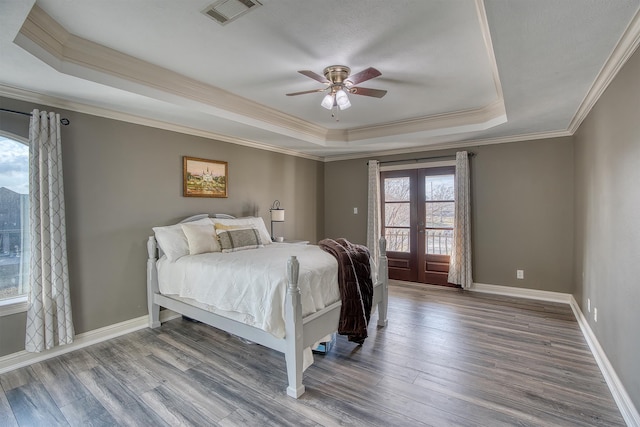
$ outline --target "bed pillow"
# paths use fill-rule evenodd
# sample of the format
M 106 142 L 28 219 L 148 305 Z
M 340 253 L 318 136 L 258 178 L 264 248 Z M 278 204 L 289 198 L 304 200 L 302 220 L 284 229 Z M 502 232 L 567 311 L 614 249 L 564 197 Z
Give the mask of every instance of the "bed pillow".
M 198 224 L 186 223 L 181 225 L 188 242 L 189 254 L 193 255 L 212 252 L 221 252 L 221 249 L 213 223 L 205 224 Z
M 218 218 L 212 218 L 213 224 L 220 224 L 228 226 L 244 226 L 248 228 L 255 228 L 258 230 L 263 245 L 271 244 L 271 237 L 266 227 L 262 217 L 243 217 L 241 218 L 228 219 Z
M 157 242 L 169 261 L 172 262 L 189 253 L 189 248 L 187 239 L 182 229 L 182 224 L 176 224 L 171 226 L 155 227 L 153 229 Z M 204 218 L 199 220 L 188 223 L 190 224 L 213 224 L 209 218 Z
M 216 230 L 219 240 L 221 248 L 223 253 L 227 253 L 250 249 L 260 248 L 264 247 L 259 230 L 255 228 L 239 228 L 241 229 Z

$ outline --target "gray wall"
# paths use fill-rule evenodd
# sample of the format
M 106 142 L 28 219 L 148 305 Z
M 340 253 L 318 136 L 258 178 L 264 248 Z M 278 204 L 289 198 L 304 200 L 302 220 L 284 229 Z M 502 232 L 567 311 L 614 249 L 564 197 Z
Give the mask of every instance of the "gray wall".
M 575 274 L 577 286 L 575 297 L 602 347 L 637 408 L 640 408 L 640 334 L 637 329 L 640 324 L 640 207 L 640 128 L 638 115 L 640 111 L 640 52 L 636 52 L 622 69 L 592 110 L 575 135 L 575 212 Z M 592 307 L 598 308 L 598 323 L 594 321 L 593 311 L 587 311 L 587 298 L 591 299 Z
M 472 150 L 479 154 L 472 159 L 472 224 L 474 281 L 478 283 L 501 285 L 567 293 L 573 292 L 573 271 L 571 267 L 573 260 L 573 146 L 570 138 L 563 138 L 485 146 Z M 516 280 L 516 269 L 524 269 L 524 280 Z
M 74 324 L 77 334 L 141 316 L 146 314 L 146 242 L 153 226 L 170 224 L 192 214 L 222 212 L 237 215 L 261 215 L 269 228 L 269 209 L 274 199 L 278 199 L 286 210 L 286 222 L 280 225 L 285 237 L 317 241 L 324 235 L 323 166 L 320 162 L 78 113 L 1 98 L 0 107 L 24 111 L 36 108 L 58 111 L 72 122 L 62 130 L 69 264 Z M 229 198 L 223 199 L 182 197 L 182 159 L 183 155 L 227 161 L 229 165 Z M 0 356 L 23 349 L 25 314 L 0 317 Z M 29 118 L 4 113 L 0 117 L 0 128 L 27 135 Z
M 573 149 L 571 138 L 553 139 L 473 147 L 466 149 L 477 154 L 471 159 L 472 191 L 472 237 L 474 282 L 568 293 L 573 292 Z M 325 230 L 328 237 L 344 236 L 358 243 L 366 243 L 367 210 L 367 167 L 365 159 L 330 162 L 325 165 Z M 450 150 L 389 157 L 374 157 L 381 161 L 429 157 L 455 153 Z M 516 269 L 524 269 L 524 280 L 516 280 Z M 353 207 L 358 207 L 359 214 L 353 215 Z

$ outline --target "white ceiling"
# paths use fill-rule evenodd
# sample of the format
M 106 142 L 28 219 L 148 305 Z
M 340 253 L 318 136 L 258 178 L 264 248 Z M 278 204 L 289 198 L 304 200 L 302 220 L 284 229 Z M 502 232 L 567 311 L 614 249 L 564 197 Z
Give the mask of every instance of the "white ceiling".
M 0 94 L 57 106 L 275 150 L 328 159 L 375 152 L 414 151 L 447 146 L 499 142 L 572 134 L 611 78 L 637 45 L 640 35 L 639 0 L 442 0 L 388 1 L 364 0 L 262 0 L 262 4 L 224 27 L 201 13 L 214 0 L 0 0 Z M 297 70 L 311 70 L 321 75 L 324 67 L 336 64 L 349 66 L 354 74 L 372 65 L 383 74 L 360 85 L 389 91 L 383 99 L 351 95 L 352 108 L 338 112 L 338 122 L 320 105 L 323 93 L 287 97 L 285 93 L 322 88 L 322 84 L 299 74 Z

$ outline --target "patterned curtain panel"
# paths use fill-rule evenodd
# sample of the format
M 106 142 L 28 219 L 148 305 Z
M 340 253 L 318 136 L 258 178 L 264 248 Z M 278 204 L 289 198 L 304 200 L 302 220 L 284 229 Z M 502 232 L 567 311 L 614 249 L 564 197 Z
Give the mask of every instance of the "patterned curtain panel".
M 376 160 L 369 160 L 368 165 L 368 212 L 367 235 L 367 246 L 369 249 L 371 257 L 374 263 L 377 262 L 379 255 L 379 240 L 381 236 L 381 221 L 380 214 L 381 210 L 380 203 L 380 173 L 379 162 Z M 377 266 L 374 265 L 372 271 L 377 272 Z
M 460 285 L 464 288 L 469 288 L 473 284 L 472 275 L 471 232 L 470 221 L 471 221 L 470 204 L 470 179 L 468 153 L 466 151 L 456 152 L 455 189 L 455 202 L 454 235 L 448 278 L 448 282 Z
M 31 352 L 38 352 L 52 348 L 57 345 L 68 344 L 73 341 L 74 332 L 70 299 L 66 243 L 65 210 L 64 203 L 59 115 L 34 110 L 31 117 L 29 142 L 30 206 L 31 255 L 30 260 L 30 289 L 26 328 L 25 349 Z

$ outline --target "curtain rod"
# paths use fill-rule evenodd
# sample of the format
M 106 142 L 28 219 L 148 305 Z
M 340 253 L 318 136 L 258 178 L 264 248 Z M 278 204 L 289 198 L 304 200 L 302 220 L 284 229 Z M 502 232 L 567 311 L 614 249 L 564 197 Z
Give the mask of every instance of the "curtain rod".
M 0 111 L 5 112 L 22 115 L 31 116 L 33 115 L 31 113 L 13 110 L 2 108 L 0 108 Z M 69 119 L 65 118 L 60 118 L 60 123 L 65 126 L 70 124 L 70 123 Z
M 379 162 L 380 165 L 385 164 L 393 163 L 408 162 L 415 162 L 415 163 L 427 160 L 450 159 L 455 159 L 457 155 L 454 154 L 450 155 L 445 155 L 428 157 L 409 159 L 395 160 L 387 161 L 383 161 Z M 476 154 L 472 152 L 468 152 L 468 157 L 472 157 Z

